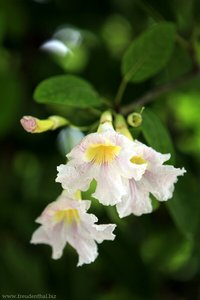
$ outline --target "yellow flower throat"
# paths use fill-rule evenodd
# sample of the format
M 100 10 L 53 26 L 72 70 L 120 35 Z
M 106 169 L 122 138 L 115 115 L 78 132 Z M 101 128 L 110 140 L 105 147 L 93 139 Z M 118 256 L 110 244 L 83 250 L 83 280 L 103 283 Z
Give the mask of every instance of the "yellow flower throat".
M 64 221 L 66 223 L 70 224 L 74 221 L 76 222 L 80 221 L 80 217 L 77 209 L 65 209 L 67 210 L 63 210 L 57 211 L 54 215 L 54 219 L 56 222 L 60 222 Z
M 120 152 L 121 148 L 122 147 L 111 144 L 107 143 L 109 144 L 94 144 L 89 146 L 86 152 L 86 157 L 87 161 L 89 161 L 95 163 L 99 165 L 112 162 Z
M 143 157 L 139 156 L 134 156 L 131 158 L 131 162 L 135 164 L 141 165 L 142 164 L 146 164 L 147 162 Z

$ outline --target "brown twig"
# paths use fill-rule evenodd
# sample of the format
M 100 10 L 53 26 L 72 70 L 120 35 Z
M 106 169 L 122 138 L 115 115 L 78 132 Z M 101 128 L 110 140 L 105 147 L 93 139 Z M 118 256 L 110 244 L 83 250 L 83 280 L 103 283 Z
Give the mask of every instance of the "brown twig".
M 121 113 L 125 115 L 134 111 L 135 108 L 139 106 L 142 106 L 150 102 L 155 101 L 157 97 L 172 90 L 173 90 L 187 82 L 200 76 L 200 69 L 196 69 L 184 75 L 180 78 L 178 78 L 178 79 L 166 84 L 164 84 L 151 90 L 144 95 L 140 98 L 135 100 L 135 101 L 128 105 L 121 108 Z

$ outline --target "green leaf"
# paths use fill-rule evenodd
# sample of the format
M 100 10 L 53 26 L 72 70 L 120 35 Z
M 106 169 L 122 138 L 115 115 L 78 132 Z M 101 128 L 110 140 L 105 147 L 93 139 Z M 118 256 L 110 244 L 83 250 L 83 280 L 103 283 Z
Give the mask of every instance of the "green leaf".
M 154 268 L 160 271 L 168 273 L 172 273 L 176 272 L 186 266 L 190 259 L 192 255 L 193 247 L 193 241 L 187 239 L 181 235 L 178 231 L 170 229 L 165 229 L 164 233 L 163 235 L 163 230 L 159 230 L 151 232 L 148 236 L 143 242 L 141 246 L 141 256 L 145 263 L 153 265 Z
M 167 202 L 167 207 L 169 211 L 174 222 L 179 229 L 186 237 L 191 239 L 195 234 L 197 232 L 197 228 L 199 223 L 200 210 L 199 197 L 199 188 L 196 181 L 190 176 L 186 174 L 179 182 L 176 187 L 173 198 Z
M 172 5 L 173 12 L 176 22 L 178 29 L 179 27 L 180 32 L 189 32 L 193 30 L 194 26 L 194 15 L 195 9 L 198 9 L 197 7 L 195 8 L 195 0 L 189 0 L 191 1 L 186 0 L 178 1 L 180 0 L 175 0 L 171 2 L 171 7 Z
M 41 103 L 50 104 L 57 104 L 70 106 L 74 107 L 83 108 L 91 106 L 96 107 L 101 104 L 100 97 L 91 85 L 86 81 L 78 77 L 70 75 L 62 75 L 58 76 L 52 77 L 41 82 L 37 87 L 34 93 L 34 98 L 37 102 Z
M 143 117 L 142 128 L 142 132 L 144 137 L 149 145 L 150 146 L 156 150 L 164 154 L 166 153 L 170 153 L 171 155 L 170 163 L 173 163 L 175 158 L 175 154 L 172 141 L 170 137 L 170 135 L 167 129 L 162 123 L 160 119 L 151 110 L 147 109 L 145 109 L 142 115 Z
M 135 39 L 126 52 L 123 58 L 122 63 L 122 72 L 125 77 L 127 81 L 138 82 L 143 81 L 151 77 L 163 69 L 170 59 L 175 41 L 175 36 L 176 32 L 175 27 L 172 23 L 164 22 L 153 26 L 136 39 Z
M 174 48 L 172 55 L 168 63 L 164 69 L 156 76 L 156 85 L 160 85 L 174 80 L 187 73 L 192 70 L 192 60 L 187 50 L 180 45 L 178 43 Z

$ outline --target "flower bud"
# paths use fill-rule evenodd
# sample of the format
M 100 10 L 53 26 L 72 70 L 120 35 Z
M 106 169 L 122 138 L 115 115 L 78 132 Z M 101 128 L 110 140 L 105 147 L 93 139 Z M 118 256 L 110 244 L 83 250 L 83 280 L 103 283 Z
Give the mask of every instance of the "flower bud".
M 112 129 L 113 129 L 112 120 L 112 115 L 110 111 L 104 111 L 106 112 L 102 113 L 100 120 L 100 125 L 99 123 L 98 131 L 99 133 L 105 131 Z
M 135 112 L 130 114 L 129 114 L 127 118 L 127 121 L 130 126 L 135 127 L 139 127 L 142 123 L 142 117 L 141 113 L 137 113 Z
M 34 133 L 37 127 L 37 119 L 31 116 L 24 116 L 20 121 L 20 122 L 24 129 L 28 132 Z
M 122 134 L 131 140 L 133 140 L 133 138 L 128 128 L 125 120 L 123 116 L 119 114 L 116 117 L 115 121 L 115 125 L 116 131 Z
M 66 119 L 59 116 L 52 116 L 47 119 L 43 120 L 41 120 L 32 116 L 25 116 L 20 120 L 21 124 L 26 131 L 32 133 L 39 133 L 44 132 L 49 130 L 53 130 L 57 129 L 57 128 L 68 124 L 69 123 Z

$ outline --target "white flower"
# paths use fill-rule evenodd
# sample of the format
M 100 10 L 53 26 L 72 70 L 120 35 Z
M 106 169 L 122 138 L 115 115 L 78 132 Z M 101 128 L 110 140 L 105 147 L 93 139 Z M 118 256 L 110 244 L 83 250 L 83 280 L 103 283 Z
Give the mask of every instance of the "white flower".
M 143 144 L 135 140 L 135 148 L 137 155 L 132 157 L 131 161 L 135 164 L 141 165 L 142 164 L 147 164 L 146 170 L 141 180 L 136 182 L 133 178 L 126 181 L 127 189 L 127 195 L 122 197 L 121 203 L 117 204 L 117 210 L 120 217 L 124 217 L 129 215 L 133 213 L 134 214 L 139 216 L 145 213 L 150 213 L 152 210 L 152 206 L 150 196 L 150 192 L 156 198 L 160 201 L 166 201 L 173 197 L 174 185 L 178 179 L 177 177 L 182 175 L 186 172 L 184 168 L 176 168 L 171 165 L 162 165 L 165 161 L 169 160 L 171 154 L 162 154 Z
M 71 195 L 77 190 L 86 191 L 89 187 L 92 180 L 95 179 L 97 183 L 96 192 L 92 195 L 105 205 L 113 205 L 120 202 L 122 196 L 126 194 L 126 189 L 123 182 L 123 178 L 129 178 L 134 177 L 135 181 L 140 180 L 146 168 L 146 164 L 140 165 L 131 163 L 130 159 L 136 155 L 133 142 L 126 137 L 110 128 L 105 126 L 105 131 L 89 134 L 75 147 L 72 150 L 67 156 L 69 162 L 65 165 L 60 165 L 58 168 L 58 174 L 56 181 L 61 183 L 63 188 L 68 190 Z
M 57 259 L 61 257 L 65 246 L 68 242 L 73 248 L 75 248 L 79 256 L 78 267 L 85 263 L 87 264 L 93 262 L 96 258 L 98 254 L 96 242 L 100 244 L 104 240 L 114 240 L 115 236 L 112 232 L 115 228 L 117 226 L 113 224 L 103 225 L 97 225 L 95 224 L 98 220 L 95 215 L 86 213 L 90 206 L 90 201 L 84 200 L 76 200 L 70 198 L 63 193 L 58 199 L 47 206 L 41 216 L 35 221 L 41 224 L 41 225 L 33 234 L 31 241 L 34 244 L 42 243 L 50 245 L 52 248 L 52 258 Z

